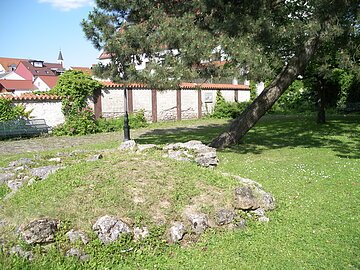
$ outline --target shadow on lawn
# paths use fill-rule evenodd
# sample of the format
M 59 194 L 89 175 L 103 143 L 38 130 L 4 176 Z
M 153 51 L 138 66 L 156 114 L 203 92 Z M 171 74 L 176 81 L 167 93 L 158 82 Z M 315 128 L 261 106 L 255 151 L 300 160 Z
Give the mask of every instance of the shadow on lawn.
M 360 116 L 339 116 L 330 118 L 326 124 L 320 125 L 316 124 L 312 117 L 304 116 L 280 116 L 268 115 L 261 120 L 245 137 L 243 143 L 223 150 L 227 152 L 248 153 L 252 153 L 259 154 L 268 149 L 277 149 L 285 147 L 296 148 L 294 147 L 313 148 L 320 148 L 325 147 L 333 150 L 339 157 L 360 159 Z M 142 144 L 147 143 L 162 144 L 178 142 L 184 142 L 190 140 L 199 140 L 206 144 L 222 132 L 226 130 L 228 126 L 227 124 L 214 124 L 210 125 L 187 128 L 178 128 L 150 131 L 140 136 L 137 141 Z

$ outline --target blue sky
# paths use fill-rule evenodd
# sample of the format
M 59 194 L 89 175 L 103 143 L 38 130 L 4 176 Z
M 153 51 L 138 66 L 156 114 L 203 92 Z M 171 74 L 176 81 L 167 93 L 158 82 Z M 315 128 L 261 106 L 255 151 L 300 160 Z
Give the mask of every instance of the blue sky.
M 1 33 L 0 46 L 0 57 L 25 58 L 41 60 L 49 62 L 56 62 L 60 47 L 63 55 L 65 67 L 76 66 L 84 66 L 89 67 L 93 64 L 97 63 L 97 58 L 100 54 L 85 37 L 80 25 L 81 19 L 86 19 L 88 14 L 93 8 L 93 0 L 0 0 L 0 9 L 2 14 L 0 17 Z

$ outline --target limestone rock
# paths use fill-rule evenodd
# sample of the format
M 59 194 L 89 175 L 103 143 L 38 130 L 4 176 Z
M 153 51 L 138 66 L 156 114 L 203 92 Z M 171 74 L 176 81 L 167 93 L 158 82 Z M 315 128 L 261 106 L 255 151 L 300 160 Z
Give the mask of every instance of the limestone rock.
M 154 144 L 146 144 L 140 145 L 139 143 L 138 147 L 138 151 L 142 152 L 143 151 L 155 148 L 158 146 Z
M 73 256 L 71 257 L 76 257 L 82 261 L 88 260 L 91 257 L 83 251 L 77 248 L 73 248 L 69 249 L 66 253 L 67 258 L 68 257 Z
M 79 240 L 81 240 L 81 241 L 84 245 L 88 244 L 89 240 L 87 234 L 79 230 L 75 230 L 73 229 L 66 233 L 66 236 L 70 239 L 70 243 L 74 243 Z
M 54 241 L 55 241 L 55 234 L 58 228 L 59 222 L 58 220 L 44 218 L 46 219 L 41 219 L 35 220 L 31 222 L 22 228 L 20 228 L 20 231 L 22 236 L 26 243 L 31 244 L 39 244 L 50 243 Z
M 100 217 L 93 226 L 93 230 L 96 232 L 100 240 L 105 244 L 107 244 L 116 241 L 121 235 L 122 234 L 127 233 L 131 233 L 131 230 L 128 224 L 127 224 L 121 220 L 111 216 L 105 215 L 107 216 Z
M 259 208 L 253 211 L 250 211 L 250 213 L 256 215 L 258 217 L 264 217 L 266 214 L 264 209 L 263 208 Z
M 186 233 L 186 229 L 183 223 L 179 222 L 174 222 L 172 227 L 170 229 L 170 238 L 171 242 L 175 243 L 183 239 L 183 238 Z
M 231 223 L 234 219 L 235 215 L 234 211 L 226 209 L 222 209 L 218 211 L 215 218 L 217 225 L 222 226 Z
M 30 172 L 31 175 L 35 177 L 37 177 L 43 180 L 44 179 L 45 179 L 51 174 L 55 172 L 61 168 L 64 168 L 60 166 L 45 166 L 43 167 L 33 168 Z
M 266 192 L 263 190 L 258 190 L 259 200 L 259 206 L 265 210 L 265 211 L 270 210 L 272 210 L 276 208 L 275 200 L 271 194 Z
M 122 142 L 119 149 L 122 150 L 136 150 L 137 146 L 136 142 L 133 140 L 130 140 Z
M 23 187 L 23 181 L 17 180 L 11 180 L 7 182 L 7 186 L 13 191 L 17 191 L 22 185 Z
M 95 161 L 99 160 L 103 158 L 103 155 L 101 154 L 98 154 L 94 155 L 86 160 L 88 161 L 92 162 L 90 161 Z
M 30 158 L 20 158 L 20 159 L 9 163 L 9 167 L 15 167 L 25 165 L 34 164 L 33 160 Z
M 190 157 L 188 153 L 185 151 L 178 151 L 170 150 L 168 153 L 167 157 L 180 161 L 190 161 Z
M 10 249 L 9 253 L 12 254 L 16 254 L 18 256 L 28 260 L 32 260 L 33 258 L 33 253 L 31 251 L 27 251 L 23 250 L 23 248 L 21 246 L 17 245 L 15 246 L 14 246 Z
M 141 227 L 143 228 L 135 227 L 133 232 L 134 236 L 134 240 L 138 240 L 146 238 L 148 235 L 149 237 L 149 231 L 147 227 Z
M 61 158 L 59 157 L 53 157 L 55 158 L 50 158 L 48 161 L 57 163 L 61 163 Z
M 246 228 L 246 220 L 243 218 L 239 218 L 239 217 L 235 219 L 231 225 L 234 225 L 231 227 L 235 228 L 242 229 Z
M 262 222 L 266 223 L 270 221 L 270 219 L 269 218 L 265 216 L 262 216 L 258 218 L 259 223 L 260 222 Z
M 3 184 L 7 182 L 15 177 L 15 174 L 13 173 L 0 173 L 0 184 Z
M 192 229 L 196 234 L 200 234 L 204 232 L 209 226 L 208 218 L 207 215 L 203 214 L 190 214 L 188 218 L 191 224 Z
M 187 161 L 192 160 L 196 162 L 201 166 L 206 167 L 214 167 L 218 165 L 218 160 L 216 154 L 216 149 L 205 145 L 200 141 L 192 140 L 184 143 L 176 143 L 167 145 L 163 147 L 163 151 L 164 150 L 168 151 L 168 157 L 178 160 L 183 161 Z M 189 151 L 195 153 L 192 155 Z
M 255 209 L 259 208 L 259 204 L 258 199 L 255 195 L 253 190 L 249 187 L 245 186 L 246 187 L 239 187 L 235 189 L 235 200 L 234 207 L 237 209 L 247 210 L 251 209 Z

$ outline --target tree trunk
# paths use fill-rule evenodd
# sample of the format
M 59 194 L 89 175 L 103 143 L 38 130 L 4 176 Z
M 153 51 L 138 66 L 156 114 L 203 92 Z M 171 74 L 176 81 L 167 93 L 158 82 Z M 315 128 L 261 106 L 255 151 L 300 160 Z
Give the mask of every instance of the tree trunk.
M 224 148 L 230 145 L 238 143 L 244 136 L 257 122 L 273 105 L 285 91 L 288 87 L 305 69 L 312 56 L 314 55 L 318 41 L 318 37 L 315 37 L 308 40 L 298 55 L 292 58 L 288 64 L 283 69 L 280 73 L 272 82 L 269 87 L 265 88 L 263 92 L 257 97 L 241 115 L 232 122 L 228 131 L 221 134 L 213 140 L 210 146 L 217 148 Z
M 318 81 L 317 98 L 317 119 L 317 123 L 319 124 L 323 124 L 326 122 L 325 111 L 325 91 L 322 78 L 319 78 Z

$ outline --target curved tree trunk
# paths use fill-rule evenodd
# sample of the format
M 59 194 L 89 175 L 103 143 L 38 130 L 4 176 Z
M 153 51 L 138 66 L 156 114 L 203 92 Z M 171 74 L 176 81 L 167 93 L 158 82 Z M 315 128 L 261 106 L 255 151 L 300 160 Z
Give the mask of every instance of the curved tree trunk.
M 257 97 L 241 115 L 232 122 L 228 131 L 221 134 L 213 140 L 210 146 L 217 148 L 224 148 L 230 145 L 238 143 L 244 136 L 257 122 L 273 105 L 285 91 L 289 86 L 305 69 L 311 58 L 314 54 L 318 40 L 318 36 L 308 40 L 304 45 L 302 51 L 289 62 L 272 82 L 269 87 L 265 88 L 263 92 Z

